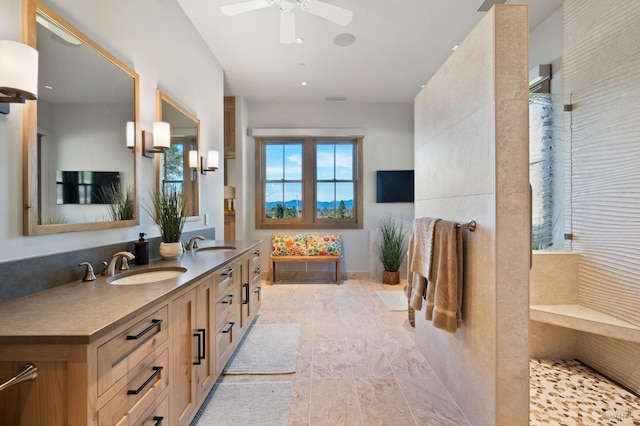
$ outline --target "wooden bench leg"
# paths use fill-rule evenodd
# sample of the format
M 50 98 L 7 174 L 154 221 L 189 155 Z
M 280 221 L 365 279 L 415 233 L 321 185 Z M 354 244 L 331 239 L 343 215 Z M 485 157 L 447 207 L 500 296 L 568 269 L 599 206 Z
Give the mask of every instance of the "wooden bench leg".
M 336 260 L 336 284 L 339 285 L 340 283 L 340 265 L 339 258 L 337 262 Z
M 274 285 L 275 283 L 275 268 L 276 262 L 271 262 L 272 267 L 271 269 L 272 275 L 271 284 Z

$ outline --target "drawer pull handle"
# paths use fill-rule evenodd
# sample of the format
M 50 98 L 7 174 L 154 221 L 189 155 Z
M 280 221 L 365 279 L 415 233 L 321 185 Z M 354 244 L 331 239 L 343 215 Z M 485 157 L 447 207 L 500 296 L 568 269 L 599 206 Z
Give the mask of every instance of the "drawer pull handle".
M 151 419 L 156 422 L 155 423 L 154 426 L 158 426 L 159 425 L 163 422 L 164 418 L 163 416 L 155 416 Z
M 230 332 L 235 324 L 235 322 L 229 322 L 229 327 L 221 332 L 226 334 Z
M 154 372 L 138 389 L 134 390 L 128 390 L 127 393 L 129 395 L 136 395 L 140 394 L 149 383 L 163 370 L 163 366 L 155 366 L 152 368 Z
M 197 361 L 193 361 L 193 365 L 200 365 L 202 359 L 201 355 L 202 337 L 200 333 L 199 332 L 197 333 L 193 333 L 193 337 L 197 337 Z
M 0 384 L 0 391 L 18 383 L 28 380 L 32 380 L 36 378 L 38 374 L 38 369 L 36 365 L 32 363 L 25 363 L 21 368 L 16 374 L 16 375 L 4 383 Z
M 256 249 L 253 253 L 253 254 L 258 255 L 262 254 L 261 253 L 261 251 L 259 248 L 257 251 Z
M 229 268 L 226 272 L 222 273 L 221 274 L 221 275 L 228 276 L 232 275 L 235 270 L 234 268 Z
M 245 305 L 249 303 L 249 285 L 248 283 L 244 283 L 243 286 L 245 289 L 245 300 L 243 300 L 242 304 L 246 304 Z
M 144 330 L 142 331 L 138 334 L 134 336 L 128 335 L 125 340 L 137 340 L 144 336 L 144 335 L 163 322 L 163 320 L 161 319 L 153 319 L 151 325 Z
M 231 304 L 233 299 L 234 299 L 235 295 L 233 294 L 231 294 L 227 296 L 228 298 L 224 300 L 221 301 L 221 303 L 226 304 Z
M 202 333 L 202 351 L 200 357 L 202 359 L 206 359 L 206 329 L 198 329 L 198 333 Z
M 261 266 L 259 266 L 254 269 L 254 273 L 259 274 L 261 271 Z

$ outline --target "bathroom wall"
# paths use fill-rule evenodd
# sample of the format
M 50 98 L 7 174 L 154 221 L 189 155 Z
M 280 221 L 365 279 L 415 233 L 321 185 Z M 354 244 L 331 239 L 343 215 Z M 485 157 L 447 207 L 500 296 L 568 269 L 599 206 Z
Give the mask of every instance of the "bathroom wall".
M 424 319 L 424 312 L 416 312 L 416 343 L 471 423 L 475 425 L 528 425 L 529 393 L 528 332 L 530 233 L 528 170 L 528 13 L 527 5 L 500 5 L 494 7 L 465 39 L 415 99 L 416 217 L 427 216 L 462 222 L 474 219 L 478 224 L 477 232 L 464 231 L 465 276 L 462 326 L 453 335 L 437 329 Z
M 623 0 L 564 0 L 564 71 L 565 91 L 572 95 L 573 191 L 573 249 L 580 253 L 578 298 L 581 304 L 625 320 L 635 325 L 640 325 L 640 240 L 637 235 L 640 219 L 640 90 L 638 79 L 640 72 L 640 2 Z M 640 345 L 586 334 L 578 340 L 578 358 L 630 388 L 640 393 Z
M 223 151 L 223 70 L 176 1 L 141 0 L 137 1 L 119 0 L 98 3 L 81 0 L 46 0 L 44 3 L 126 64 L 132 67 L 140 76 L 140 128 L 149 131 L 156 116 L 156 88 L 160 88 L 201 120 L 200 135 L 200 151 L 214 150 Z M 4 262 L 135 240 L 139 232 L 147 232 L 152 238 L 160 234 L 148 215 L 140 209 L 140 226 L 119 229 L 30 237 L 22 237 L 22 105 L 13 104 L 9 115 L 0 115 L 0 205 L 4 206 L 0 215 L 0 262 Z M 223 171 L 202 176 L 201 183 L 201 216 L 186 224 L 185 231 L 204 229 L 203 213 L 208 213 L 210 220 L 207 227 L 223 228 Z M 21 41 L 22 2 L 18 0 L 0 0 L 0 38 Z M 138 197 L 142 204 L 148 202 L 153 185 L 153 160 L 142 158 L 139 163 Z
M 339 230 L 343 234 L 344 248 L 344 263 L 341 267 L 343 272 L 368 277 L 370 265 L 369 244 L 369 231 L 376 226 L 379 220 L 387 214 L 400 218 L 410 223 L 413 218 L 413 203 L 398 203 L 376 204 L 376 170 L 392 170 L 413 169 L 413 109 L 411 104 L 390 104 L 325 102 L 314 104 L 283 104 L 251 103 L 248 107 L 248 128 L 360 128 L 364 130 L 363 164 L 364 170 L 363 192 L 364 224 L 363 229 Z M 255 147 L 253 138 L 248 138 L 245 151 L 249 177 L 246 187 L 246 213 L 248 217 L 248 238 L 270 240 L 273 230 L 255 230 L 254 191 Z M 286 269 L 305 268 L 304 264 L 282 265 L 282 270 Z M 333 267 L 327 264 L 308 264 L 308 269 Z M 246 134 L 246 128 L 242 132 L 237 134 Z M 269 270 L 265 263 L 264 270 Z

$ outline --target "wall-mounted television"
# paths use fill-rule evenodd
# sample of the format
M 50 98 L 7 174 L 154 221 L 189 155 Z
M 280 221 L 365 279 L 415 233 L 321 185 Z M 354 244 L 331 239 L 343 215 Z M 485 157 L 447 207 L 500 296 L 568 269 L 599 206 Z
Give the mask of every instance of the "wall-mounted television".
M 376 203 L 414 203 L 414 170 L 391 170 L 389 171 L 377 171 L 376 188 L 377 190 Z
M 120 172 L 96 171 L 56 171 L 57 195 L 57 204 L 110 204 L 109 200 L 105 198 L 105 193 L 113 188 L 119 189 L 120 179 Z

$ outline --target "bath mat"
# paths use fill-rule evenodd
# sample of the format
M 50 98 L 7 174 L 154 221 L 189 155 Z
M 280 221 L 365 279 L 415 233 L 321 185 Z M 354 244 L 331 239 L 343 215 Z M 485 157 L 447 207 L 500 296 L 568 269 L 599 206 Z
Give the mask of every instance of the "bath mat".
M 408 308 L 408 301 L 406 296 L 403 291 L 376 291 L 377 296 L 383 301 L 388 310 L 393 311 L 406 311 Z
M 232 425 L 253 426 L 287 426 L 289 421 L 289 413 L 291 408 L 292 392 L 291 382 L 250 382 L 246 383 L 217 383 L 212 390 L 192 422 L 190 426 L 228 426 Z
M 223 371 L 223 374 L 278 374 L 295 373 L 299 349 L 300 324 L 260 324 L 251 326 Z

